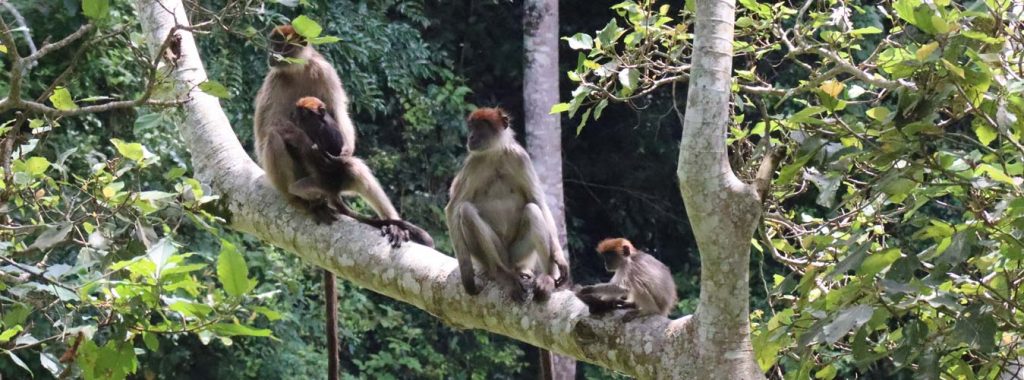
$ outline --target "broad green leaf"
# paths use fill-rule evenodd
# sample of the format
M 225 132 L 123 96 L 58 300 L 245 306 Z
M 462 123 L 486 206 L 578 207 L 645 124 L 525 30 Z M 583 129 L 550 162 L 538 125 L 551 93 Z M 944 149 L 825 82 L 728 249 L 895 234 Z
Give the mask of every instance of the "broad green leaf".
M 73 224 L 69 222 L 64 222 L 51 226 L 47 226 L 47 229 L 37 237 L 35 241 L 27 248 L 30 250 L 35 249 L 42 250 L 46 250 L 64 241 L 65 239 L 72 229 Z
M 957 319 L 953 329 L 952 336 L 959 341 L 967 345 L 971 348 L 986 353 L 993 352 L 996 347 L 996 342 L 997 324 L 991 312 L 991 307 L 977 304 L 965 310 Z
M 0 343 L 6 343 L 10 341 L 14 336 L 23 331 L 23 327 L 20 325 L 15 325 L 14 327 L 4 330 L 0 335 Z
M 253 311 L 263 315 L 270 321 L 276 321 L 282 319 L 283 317 L 281 313 L 277 311 L 264 306 L 253 306 Z
M 171 240 L 167 238 L 163 238 L 148 249 L 146 254 L 148 259 L 152 262 L 155 267 L 154 279 L 159 279 L 162 275 L 162 271 L 169 263 L 173 255 L 177 252 L 177 248 Z
M 0 44 L 0 53 L 1 53 L 5 54 L 8 53 L 8 49 L 5 44 Z
M 829 80 L 822 83 L 818 88 L 833 98 L 838 98 L 845 86 L 844 84 L 835 80 Z
M 222 247 L 219 256 L 217 266 L 217 272 L 218 278 L 227 293 L 232 296 L 238 297 L 243 295 L 251 289 L 253 281 L 248 278 L 248 269 L 245 261 L 243 257 L 237 250 L 235 246 L 229 242 L 222 240 L 221 243 Z
M 178 312 L 188 317 L 193 318 L 204 318 L 214 312 L 214 309 L 207 305 L 198 302 L 178 301 L 171 304 L 168 309 Z
M 589 50 L 593 48 L 593 41 L 592 37 L 587 34 L 583 33 L 578 33 L 569 38 L 562 38 L 568 41 L 570 47 L 574 50 Z
M 109 6 L 110 8 L 109 0 L 82 0 L 82 10 L 84 15 L 89 18 L 96 20 L 105 19 L 109 14 Z
M 9 358 L 19 367 L 30 373 L 30 377 L 34 377 L 34 374 L 24 361 L 22 361 L 12 350 L 7 352 Z
M 206 80 L 198 86 L 201 91 L 210 95 L 223 99 L 228 99 L 232 98 L 232 96 L 227 88 L 218 82 L 210 80 Z
M 815 373 L 815 378 L 825 380 L 831 380 L 835 378 L 837 374 L 837 370 L 834 365 L 828 364 L 823 368 Z
M 894 177 L 882 182 L 880 188 L 885 194 L 892 196 L 898 196 L 907 194 L 917 186 L 916 181 L 901 177 Z
M 882 122 L 887 122 L 890 115 L 890 112 L 888 108 L 881 106 L 873 108 L 866 111 L 866 115 L 875 120 Z
M 996 129 L 985 123 L 975 123 L 974 127 L 974 131 L 980 142 L 984 145 L 988 145 L 998 137 L 998 132 Z
M 898 17 L 909 23 L 913 24 L 916 22 L 914 12 L 915 8 L 922 3 L 921 0 L 897 0 L 893 5 L 893 9 L 895 10 Z
M 143 332 L 142 337 L 144 344 L 150 352 L 154 352 L 158 351 L 159 347 L 159 340 L 156 334 L 148 332 Z
M 110 140 L 117 150 L 119 154 L 130 160 L 137 162 L 141 161 L 144 157 L 144 147 L 139 143 L 128 143 L 116 138 Z
M 613 46 L 615 40 L 619 37 L 620 33 L 619 34 L 620 29 L 617 24 L 616 19 L 612 19 L 602 30 L 598 32 L 597 37 L 598 41 L 602 47 L 606 47 Z
M 931 42 L 931 43 L 924 45 L 919 48 L 915 54 L 917 60 L 923 62 L 927 60 L 928 58 L 939 46 L 938 42 Z
M 638 85 L 639 79 L 639 72 L 635 69 L 631 68 L 627 68 L 619 72 L 618 77 L 619 82 L 627 89 L 630 90 L 636 89 Z
M 821 124 L 823 123 L 820 119 L 811 116 L 817 115 L 827 110 L 823 107 L 815 106 L 810 106 L 794 114 L 789 118 L 790 122 L 796 123 L 815 124 Z
M 70 92 L 64 87 L 56 87 L 49 99 L 55 108 L 59 110 L 66 111 L 77 109 L 79 107 L 74 102 Z
M 876 274 L 887 268 L 900 257 L 900 250 L 896 248 L 891 248 L 880 252 L 869 255 L 862 263 L 858 271 L 858 275 L 866 277 L 874 276 Z
M 556 114 L 567 111 L 570 109 L 570 105 L 567 103 L 557 103 L 552 106 L 549 112 L 549 114 Z
M 823 336 L 826 343 L 831 344 L 835 343 L 853 329 L 858 328 L 869 320 L 874 313 L 874 309 L 868 305 L 858 305 L 844 310 L 830 323 L 823 328 Z
M 34 177 L 43 175 L 50 166 L 50 162 L 44 157 L 38 156 L 34 156 L 25 160 L 23 166 L 19 165 L 15 170 L 24 172 Z
M 945 68 L 956 75 L 961 78 L 965 78 L 965 73 L 963 69 L 945 59 L 941 59 L 942 62 Z
M 301 15 L 292 20 L 291 24 L 294 28 L 297 34 L 307 39 L 311 39 L 319 37 L 322 32 L 322 27 L 316 22 L 304 15 Z

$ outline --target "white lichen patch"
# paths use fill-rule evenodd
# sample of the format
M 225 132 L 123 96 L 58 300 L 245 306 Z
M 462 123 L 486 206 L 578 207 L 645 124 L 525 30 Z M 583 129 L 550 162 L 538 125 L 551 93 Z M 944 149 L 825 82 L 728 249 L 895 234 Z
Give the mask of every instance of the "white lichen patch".
M 653 352 L 653 343 L 649 341 L 644 345 L 644 353 L 649 355 L 650 354 Z
M 402 286 L 409 291 L 415 294 L 419 294 L 420 290 L 420 285 L 410 273 L 406 273 L 403 277 L 402 282 Z
M 527 330 L 529 329 L 531 325 L 530 320 L 527 316 L 523 316 L 520 321 L 520 325 L 523 330 Z

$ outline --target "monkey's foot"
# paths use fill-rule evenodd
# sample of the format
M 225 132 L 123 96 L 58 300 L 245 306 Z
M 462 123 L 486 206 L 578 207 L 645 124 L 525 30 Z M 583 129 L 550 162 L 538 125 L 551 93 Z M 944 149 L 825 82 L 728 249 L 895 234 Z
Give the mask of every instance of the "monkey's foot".
M 308 209 L 311 215 L 318 224 L 331 224 L 338 220 L 338 216 L 336 212 L 329 208 L 324 205 L 311 205 Z
M 551 295 L 555 288 L 555 282 L 550 275 L 541 275 L 534 282 L 533 289 L 534 297 L 534 301 L 543 302 L 549 300 Z
M 406 230 L 395 224 L 389 224 L 381 227 L 381 235 L 387 237 L 393 248 L 397 248 L 401 246 L 402 243 L 409 240 L 409 232 Z

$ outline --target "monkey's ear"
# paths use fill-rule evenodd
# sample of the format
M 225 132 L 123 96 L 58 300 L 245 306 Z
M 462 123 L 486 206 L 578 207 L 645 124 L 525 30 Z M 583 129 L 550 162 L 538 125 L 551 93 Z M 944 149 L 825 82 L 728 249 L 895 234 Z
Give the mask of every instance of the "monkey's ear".
M 629 246 L 631 245 L 626 244 L 622 245 L 621 249 L 623 257 L 628 257 L 632 254 L 631 249 L 633 247 Z
M 509 126 L 510 122 L 510 116 L 506 113 L 504 111 L 500 111 L 500 115 L 503 125 L 503 126 L 506 130 Z

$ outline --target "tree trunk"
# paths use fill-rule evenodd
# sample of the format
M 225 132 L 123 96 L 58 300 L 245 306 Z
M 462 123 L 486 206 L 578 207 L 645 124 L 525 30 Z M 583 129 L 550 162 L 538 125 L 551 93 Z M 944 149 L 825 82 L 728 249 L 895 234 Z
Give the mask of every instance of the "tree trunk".
M 551 211 L 557 227 L 560 244 L 569 259 L 565 218 L 563 183 L 560 115 L 550 115 L 550 107 L 559 102 L 558 37 L 558 0 L 527 0 L 524 5 L 524 114 L 527 147 L 545 192 L 547 204 Z M 553 354 L 540 350 L 542 379 L 570 380 L 575 378 L 576 361 L 568 357 Z M 553 370 L 549 377 L 545 372 L 549 360 Z
M 762 377 L 751 357 L 749 338 L 747 272 L 750 236 L 760 206 L 752 189 L 736 180 L 725 158 L 724 127 L 728 119 L 729 71 L 733 13 L 731 0 L 698 1 L 698 17 L 698 22 L 694 72 L 679 163 L 681 186 L 702 255 L 701 299 L 696 317 L 687 316 L 674 320 L 653 316 L 622 320 L 623 312 L 597 317 L 590 316 L 585 306 L 569 291 L 556 292 L 547 303 L 515 303 L 494 284 L 486 284 L 478 296 L 468 296 L 462 289 L 455 259 L 411 242 L 396 250 L 372 228 L 346 219 L 328 226 L 318 225 L 302 212 L 291 209 L 265 178 L 263 171 L 246 155 L 217 99 L 195 88 L 207 78 L 193 36 L 187 29 L 189 20 L 179 0 L 136 0 L 142 30 L 153 53 L 171 32 L 180 35 L 180 52 L 172 77 L 179 91 L 188 91 L 189 99 L 182 107 L 184 119 L 178 128 L 192 156 L 194 175 L 221 196 L 217 209 L 231 227 L 296 254 L 302 261 L 325 268 L 349 282 L 426 311 L 452 327 L 483 329 L 643 379 L 682 379 L 705 378 L 740 379 Z
M 730 108 L 735 10 L 735 0 L 697 0 L 696 26 L 686 110 L 677 171 L 681 191 L 701 257 L 701 286 L 699 306 L 695 314 L 699 373 L 716 374 L 715 378 L 732 379 L 764 378 L 754 359 L 749 330 L 749 263 L 750 241 L 761 211 L 761 203 L 754 186 L 742 182 L 733 173 L 727 156 L 726 133 L 731 119 Z

